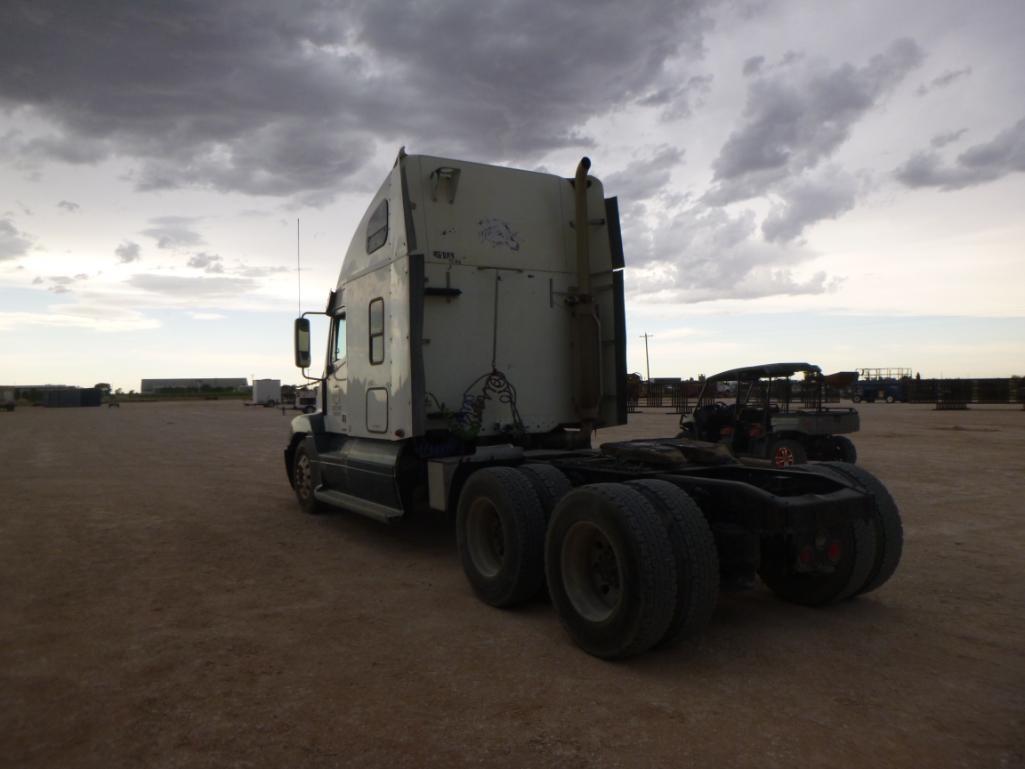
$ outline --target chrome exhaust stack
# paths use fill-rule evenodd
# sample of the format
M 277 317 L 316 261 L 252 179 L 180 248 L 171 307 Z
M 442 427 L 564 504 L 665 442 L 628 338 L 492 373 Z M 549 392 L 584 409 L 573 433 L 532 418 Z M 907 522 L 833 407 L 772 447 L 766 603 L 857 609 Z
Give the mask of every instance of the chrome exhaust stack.
M 601 329 L 596 307 L 590 293 L 591 274 L 588 212 L 587 207 L 588 172 L 591 164 L 589 158 L 583 157 L 577 167 L 574 179 L 575 209 L 574 227 L 576 236 L 577 284 L 567 297 L 572 313 L 571 363 L 572 369 L 572 400 L 582 431 L 586 434 L 588 444 L 599 414 L 602 395 Z

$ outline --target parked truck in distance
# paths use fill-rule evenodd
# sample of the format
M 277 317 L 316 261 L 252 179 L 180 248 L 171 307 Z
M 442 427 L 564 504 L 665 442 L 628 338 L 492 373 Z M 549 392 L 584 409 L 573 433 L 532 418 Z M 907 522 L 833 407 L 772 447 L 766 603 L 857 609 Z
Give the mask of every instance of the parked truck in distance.
M 871 403 L 882 401 L 889 403 L 908 401 L 908 387 L 906 383 L 910 381 L 912 372 L 910 368 L 864 368 L 859 370 L 859 380 L 851 387 L 851 400 L 856 403 L 863 401 Z
M 1 408 L 9 412 L 14 412 L 16 405 L 15 390 L 0 390 L 0 408 Z
M 864 469 L 837 461 L 780 468 L 741 464 L 723 445 L 685 438 L 654 438 L 592 445 L 595 428 L 627 422 L 623 254 L 617 200 L 606 198 L 585 157 L 572 178 L 401 152 L 353 235 L 335 287 L 321 310 L 295 320 L 295 360 L 304 373 L 312 365 L 309 315 L 327 315 L 329 328 L 317 412 L 294 418 L 283 461 L 300 508 L 308 514 L 339 507 L 389 524 L 426 505 L 453 518 L 465 577 L 480 600 L 494 607 L 514 606 L 546 591 L 568 635 L 590 655 L 619 659 L 699 634 L 712 616 L 721 584 L 752 585 L 756 574 L 782 600 L 819 607 L 875 590 L 892 577 L 901 556 L 902 535 L 899 511 L 883 485 Z

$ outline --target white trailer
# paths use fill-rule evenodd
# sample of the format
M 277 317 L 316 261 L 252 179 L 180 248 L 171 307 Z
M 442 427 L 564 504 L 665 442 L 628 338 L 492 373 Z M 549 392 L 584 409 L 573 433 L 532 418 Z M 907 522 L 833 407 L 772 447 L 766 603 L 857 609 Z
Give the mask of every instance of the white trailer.
M 876 589 L 894 573 L 903 547 L 899 512 L 883 486 L 863 469 L 837 462 L 778 469 L 740 464 L 724 447 L 678 437 L 592 445 L 593 429 L 627 421 L 623 256 L 617 200 L 606 198 L 585 157 L 572 178 L 401 152 L 356 230 L 324 310 L 330 329 L 320 386 L 321 411 L 295 418 L 283 459 L 301 509 L 312 514 L 336 506 L 392 524 L 423 503 L 453 516 L 464 572 L 479 598 L 501 608 L 528 600 L 545 587 L 572 640 L 602 659 L 624 657 L 701 632 L 715 605 L 720 583 L 749 584 L 756 574 L 782 599 L 811 606 L 835 602 Z M 305 370 L 311 365 L 309 320 L 304 316 L 295 322 L 296 364 Z
M 249 405 L 261 405 L 267 407 L 273 407 L 278 405 L 281 401 L 281 381 L 277 379 L 254 379 L 252 385 L 252 398 Z

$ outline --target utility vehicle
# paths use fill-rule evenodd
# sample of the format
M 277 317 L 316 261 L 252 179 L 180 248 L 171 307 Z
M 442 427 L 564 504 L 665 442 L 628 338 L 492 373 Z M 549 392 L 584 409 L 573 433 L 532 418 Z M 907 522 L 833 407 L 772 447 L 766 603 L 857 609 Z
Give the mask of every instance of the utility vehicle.
M 680 417 L 681 436 L 727 444 L 736 455 L 771 460 L 778 468 L 814 460 L 856 462 L 857 454 L 854 444 L 846 435 L 858 431 L 860 424 L 858 412 L 852 408 L 823 406 L 826 387 L 846 388 L 857 379 L 857 372 L 839 372 L 825 377 L 817 365 L 793 362 L 760 365 L 728 370 L 706 379 L 693 409 Z M 790 378 L 799 373 L 805 373 L 804 381 L 792 382 Z M 799 400 L 795 403 L 792 397 L 795 388 L 799 388 Z M 732 397 L 724 398 L 722 393 L 730 393 Z
M 318 412 L 295 417 L 284 453 L 287 474 L 302 510 L 313 513 L 335 506 L 391 524 L 424 505 L 453 517 L 463 569 L 473 590 L 488 605 L 509 608 L 546 592 L 570 637 L 587 652 L 602 658 L 621 658 L 700 633 L 712 614 L 722 579 L 734 583 L 757 574 L 783 600 L 809 605 L 831 604 L 876 589 L 891 577 L 901 556 L 902 538 L 899 511 L 881 483 L 861 468 L 836 462 L 781 469 L 745 466 L 720 445 L 675 437 L 594 444 L 595 429 L 627 422 L 623 256 L 617 200 L 606 198 L 585 157 L 572 178 L 401 152 L 352 237 L 335 287 L 321 312 L 330 320 Z M 295 321 L 295 363 L 305 371 L 312 363 L 308 312 Z

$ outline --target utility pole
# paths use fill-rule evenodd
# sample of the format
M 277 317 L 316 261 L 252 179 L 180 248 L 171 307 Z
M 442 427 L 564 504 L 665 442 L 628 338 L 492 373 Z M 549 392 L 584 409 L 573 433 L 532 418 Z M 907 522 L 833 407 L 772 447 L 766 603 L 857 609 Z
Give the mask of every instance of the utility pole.
M 650 365 L 648 347 L 648 339 L 654 337 L 654 334 L 645 333 L 641 336 L 645 339 L 645 348 L 646 370 L 646 381 L 650 381 Z

